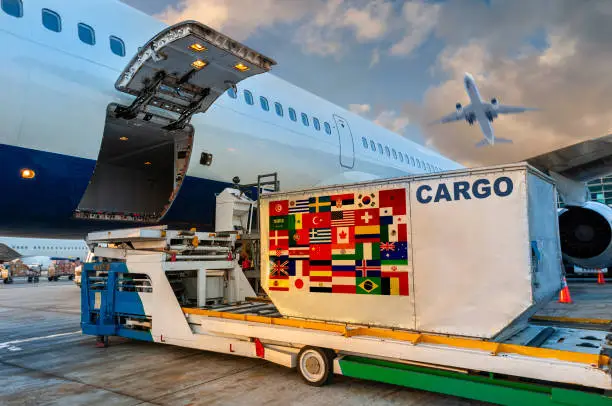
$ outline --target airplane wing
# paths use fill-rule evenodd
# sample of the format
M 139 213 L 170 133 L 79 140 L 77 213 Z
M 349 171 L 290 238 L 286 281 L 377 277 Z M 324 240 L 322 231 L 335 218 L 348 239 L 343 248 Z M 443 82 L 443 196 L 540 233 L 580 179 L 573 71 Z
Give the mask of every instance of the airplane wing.
M 526 160 L 531 165 L 552 177 L 557 181 L 559 192 L 570 201 L 577 202 L 584 202 L 586 198 L 584 182 L 603 177 L 612 173 L 612 133 L 602 137 L 585 141 L 549 152 Z
M 536 111 L 540 109 L 518 106 L 514 106 L 500 105 L 494 106 L 489 103 L 488 102 L 488 107 L 489 107 L 494 111 L 499 114 L 516 114 L 528 111 Z
M 429 122 L 430 125 L 437 124 L 441 124 L 465 120 L 466 114 L 470 112 L 471 105 L 469 105 L 458 111 L 452 112 L 445 116 L 430 123 Z

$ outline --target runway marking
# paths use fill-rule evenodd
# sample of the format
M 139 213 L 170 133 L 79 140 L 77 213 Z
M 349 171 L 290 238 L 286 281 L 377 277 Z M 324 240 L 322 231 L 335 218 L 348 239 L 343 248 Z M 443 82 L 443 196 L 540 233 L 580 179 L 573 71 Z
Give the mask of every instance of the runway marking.
M 68 335 L 81 334 L 81 330 L 71 332 L 54 334 L 50 335 L 37 337 L 33 337 L 25 339 L 9 341 L 8 342 L 0 343 L 0 350 L 5 349 L 12 351 L 20 351 L 21 348 L 14 345 L 18 344 L 35 341 L 46 339 L 66 336 Z

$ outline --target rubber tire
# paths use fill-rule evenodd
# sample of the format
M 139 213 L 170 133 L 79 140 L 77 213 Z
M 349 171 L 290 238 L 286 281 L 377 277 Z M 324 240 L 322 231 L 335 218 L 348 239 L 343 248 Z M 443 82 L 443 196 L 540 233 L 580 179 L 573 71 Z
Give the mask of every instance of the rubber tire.
M 74 275 L 70 275 L 68 279 L 72 281 L 74 279 Z
M 53 279 L 53 277 L 48 277 L 48 281 L 51 282 Z
M 297 359 L 297 369 L 305 383 L 311 386 L 320 387 L 325 385 L 330 382 L 333 375 L 333 366 L 332 359 L 330 356 L 330 350 L 316 347 L 306 346 L 300 350 Z M 324 364 L 323 366 L 324 372 L 320 379 L 313 381 L 307 378 L 304 371 L 302 369 L 302 359 L 305 354 L 311 354 L 315 352 L 319 355 L 319 359 L 323 360 Z
M 53 279 L 54 281 L 58 281 L 59 280 L 59 276 L 55 276 Z
M 36 283 L 40 282 L 39 281 L 39 278 L 40 277 L 36 276 L 33 281 Z
M 28 277 L 27 280 L 28 283 L 32 283 L 32 277 Z

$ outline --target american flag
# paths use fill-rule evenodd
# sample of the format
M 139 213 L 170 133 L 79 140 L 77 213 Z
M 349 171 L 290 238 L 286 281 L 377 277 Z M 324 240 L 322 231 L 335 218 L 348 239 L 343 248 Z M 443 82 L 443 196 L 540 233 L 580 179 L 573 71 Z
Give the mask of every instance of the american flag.
M 345 211 L 335 211 L 331 213 L 331 227 L 351 226 L 355 226 L 355 212 L 352 210 L 347 210 Z

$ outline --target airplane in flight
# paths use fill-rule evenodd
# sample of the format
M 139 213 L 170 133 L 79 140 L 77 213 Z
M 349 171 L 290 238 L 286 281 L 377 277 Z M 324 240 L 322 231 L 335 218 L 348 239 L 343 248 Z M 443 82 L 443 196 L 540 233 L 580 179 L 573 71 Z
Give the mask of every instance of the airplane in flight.
M 473 76 L 469 73 L 465 73 L 464 78 L 464 85 L 471 103 L 465 106 L 458 102 L 456 104 L 456 111 L 445 116 L 433 122 L 432 124 L 441 124 L 465 120 L 471 126 L 477 121 L 485 138 L 477 143 L 475 147 L 480 147 L 497 143 L 512 143 L 512 140 L 495 136 L 491 123 L 497 118 L 499 114 L 516 114 L 528 111 L 534 111 L 539 109 L 517 106 L 500 105 L 497 98 L 492 98 L 490 103 L 483 100 L 481 97 Z
M 213 229 L 216 194 L 236 183 L 254 184 L 260 174 L 277 173 L 282 190 L 463 169 L 461 164 L 386 129 L 271 74 L 276 61 L 200 23 L 189 21 L 169 26 L 116 0 L 90 0 L 85 3 L 57 0 L 2 0 L 0 11 L 0 44 L 4 45 L 0 58 L 0 190 L 5 191 L 0 201 L 0 235 L 28 237 L 81 238 L 95 230 L 163 224 L 176 228 Z M 562 226 L 563 245 L 578 265 L 589 267 L 612 259 L 612 233 L 599 232 L 599 226 L 612 220 L 612 208 L 584 201 L 585 181 L 612 169 L 600 155 L 611 150 L 606 146 L 579 163 L 592 163 L 585 172 L 567 159 L 583 150 L 565 153 L 563 160 L 547 160 L 551 155 L 540 156 L 538 168 L 545 171 L 562 161 L 567 166 L 553 168 L 566 179 L 562 195 L 578 199 L 559 218 L 571 218 Z M 598 232 L 577 234 L 573 230 L 587 225 Z

